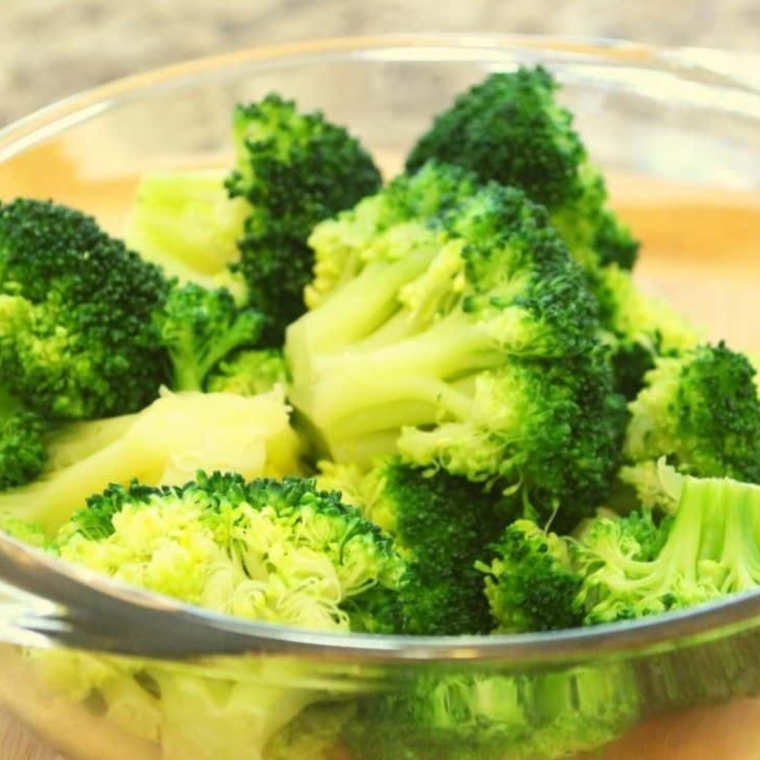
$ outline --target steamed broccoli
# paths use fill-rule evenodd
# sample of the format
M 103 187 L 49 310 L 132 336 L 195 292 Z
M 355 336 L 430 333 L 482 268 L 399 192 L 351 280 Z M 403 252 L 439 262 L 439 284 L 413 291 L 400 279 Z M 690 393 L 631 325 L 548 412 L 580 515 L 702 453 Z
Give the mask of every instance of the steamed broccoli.
M 243 198 L 231 199 L 224 185 L 226 172 L 208 170 L 200 171 L 148 173 L 141 176 L 134 204 L 125 231 L 125 242 L 145 259 L 162 267 L 167 275 L 178 278 L 181 283 L 196 282 L 210 289 L 228 283 L 227 267 L 239 259 L 237 241 L 243 236 L 245 219 L 250 212 L 250 207 Z
M 265 318 L 253 308 L 239 309 L 227 288 L 208 290 L 195 283 L 189 283 L 183 286 L 175 284 L 171 287 L 163 311 L 156 316 L 157 327 L 172 363 L 173 371 L 172 388 L 179 391 L 203 390 L 207 376 L 226 357 L 238 349 L 254 346 L 260 337 Z
M 226 183 L 231 196 L 247 199 L 251 208 L 239 246 L 241 252 L 240 267 L 247 281 L 251 299 L 270 319 L 266 334 L 270 346 L 281 344 L 287 324 L 304 312 L 303 289 L 311 277 L 313 254 L 306 242 L 315 224 L 356 203 L 359 199 L 376 191 L 380 185 L 380 175 L 371 157 L 345 129 L 326 120 L 321 112 L 300 113 L 293 102 L 271 93 L 260 102 L 236 107 L 233 123 L 233 136 L 237 152 L 237 165 Z
M 661 524 L 662 536 L 650 530 L 643 539 L 623 521 L 602 519 L 590 524 L 577 548 L 575 562 L 584 579 L 579 599 L 585 610 L 585 623 L 590 624 L 635 618 L 690 606 L 757 588 L 760 580 L 760 487 L 727 478 L 699 478 L 671 473 L 677 486 L 675 517 Z
M 249 396 L 267 392 L 277 385 L 285 385 L 288 380 L 288 371 L 281 351 L 277 349 L 262 349 L 258 350 L 244 350 L 221 362 L 218 366 L 208 377 L 206 387 L 209 392 L 232 393 Z
M 167 380 L 165 355 L 157 339 L 152 317 L 164 301 L 166 285 L 158 269 L 125 248 L 123 243 L 106 235 L 88 215 L 48 202 L 20 199 L 0 205 L 0 365 L 3 385 L 31 411 L 52 419 L 81 419 L 134 412 L 156 397 L 159 386 Z
M 289 425 L 289 412 L 281 389 L 250 398 L 224 393 L 192 393 L 166 394 L 138 414 L 65 425 L 46 436 L 49 457 L 38 481 L 0 493 L 0 528 L 10 519 L 39 525 L 50 533 L 68 520 L 73 510 L 83 507 L 87 497 L 113 483 L 127 485 L 134 477 L 149 485 L 179 485 L 190 480 L 199 467 L 239 472 L 248 478 L 300 474 L 300 442 Z
M 646 503 L 651 505 L 654 492 L 650 484 L 654 464 L 663 456 L 680 471 L 702 477 L 729 477 L 752 483 L 760 483 L 760 403 L 754 381 L 755 371 L 745 355 L 731 351 L 723 342 L 715 346 L 703 345 L 677 358 L 660 358 L 655 368 L 645 376 L 646 386 L 630 405 L 631 418 L 627 428 L 624 453 L 631 466 L 623 468 L 621 477 L 636 487 Z
M 492 180 L 504 185 L 522 188 L 530 199 L 546 206 L 549 211 L 552 225 L 558 229 L 574 255 L 587 269 L 615 262 L 627 270 L 633 267 L 639 246 L 607 205 L 607 193 L 601 173 L 589 162 L 586 150 L 572 123 L 572 115 L 554 100 L 558 85 L 543 67 L 523 68 L 511 73 L 497 73 L 458 97 L 454 104 L 436 118 L 430 130 L 421 137 L 407 158 L 407 171 L 416 171 L 430 159 L 456 164 L 474 172 L 483 183 Z
M 423 202 L 419 216 L 406 217 L 406 209 L 414 209 L 417 197 L 436 197 L 430 189 L 440 175 L 443 191 L 438 197 L 450 197 L 451 169 L 428 165 L 420 174 L 395 180 L 382 194 L 401 207 L 398 216 L 406 220 L 367 233 L 354 211 L 327 223 L 331 228 L 327 250 L 317 246 L 317 260 L 330 257 L 342 239 L 351 246 L 358 224 L 365 239 L 354 256 L 353 275 L 289 328 L 285 347 L 293 378 L 291 398 L 338 461 L 368 460 L 372 455 L 399 451 L 406 462 L 423 467 L 436 467 L 477 482 L 495 482 L 519 492 L 524 502 L 548 515 L 562 502 L 575 505 L 574 520 L 603 500 L 616 465 L 618 437 L 622 419 L 620 399 L 611 392 L 611 377 L 595 338 L 594 306 L 580 271 L 548 224 L 544 212 L 519 191 L 490 184 L 442 214 L 432 216 Z M 311 239 L 320 240 L 320 227 Z
M 368 474 L 360 473 L 355 466 L 323 463 L 323 474 L 319 480 L 320 486 L 342 491 L 345 498 L 358 507 L 366 517 L 376 523 L 394 539 L 394 545 L 407 562 L 407 574 L 399 593 L 403 633 L 423 635 L 487 634 L 493 627 L 484 595 L 482 574 L 475 568 L 475 561 L 488 553 L 488 545 L 506 519 L 497 509 L 497 495 L 485 493 L 480 486 L 442 472 L 428 474 L 403 464 L 396 456 L 378 463 Z
M 571 628 L 580 624 L 582 616 L 577 600 L 582 579 L 573 567 L 571 550 L 565 538 L 542 529 L 530 520 L 520 519 L 508 526 L 499 541 L 492 546 L 496 557 L 490 565 L 480 561 L 477 566 L 486 572 L 486 595 L 499 632 L 527 632 Z
M 34 480 L 44 468 L 48 456 L 45 435 L 48 426 L 39 415 L 28 411 L 0 387 L 0 491 L 25 484 Z
M 627 664 L 536 675 L 506 676 L 488 673 L 449 674 L 442 676 L 417 675 L 405 691 L 360 700 L 356 718 L 348 723 L 344 731 L 347 746 L 364 760 L 554 760 L 598 748 L 610 742 L 634 724 L 639 714 L 638 697 L 633 674 Z

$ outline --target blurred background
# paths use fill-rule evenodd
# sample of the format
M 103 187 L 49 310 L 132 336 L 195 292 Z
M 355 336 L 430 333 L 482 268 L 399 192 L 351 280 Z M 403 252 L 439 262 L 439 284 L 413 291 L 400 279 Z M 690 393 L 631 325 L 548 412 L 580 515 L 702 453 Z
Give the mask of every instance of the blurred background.
M 49 102 L 112 79 L 181 60 L 255 45 L 343 35 L 425 31 L 559 34 L 622 38 L 665 45 L 705 46 L 755 51 L 760 29 L 760 0 L 512 0 L 224 0 L 218 3 L 201 0 L 0 0 L 0 127 Z

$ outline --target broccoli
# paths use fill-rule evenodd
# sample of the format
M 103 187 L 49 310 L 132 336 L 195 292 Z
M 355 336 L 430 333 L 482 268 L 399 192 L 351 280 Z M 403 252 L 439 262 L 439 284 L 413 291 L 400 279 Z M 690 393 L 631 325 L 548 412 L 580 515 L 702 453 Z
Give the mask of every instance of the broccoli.
M 167 286 L 159 270 L 128 250 L 123 243 L 106 235 L 90 217 L 60 205 L 34 200 L 18 199 L 0 206 L 0 361 L 4 386 L 30 410 L 47 419 L 85 419 L 137 411 L 155 398 L 161 384 L 166 382 L 166 358 L 158 341 L 152 317 L 162 306 Z
M 237 152 L 236 168 L 226 181 L 231 197 L 246 199 L 251 207 L 239 245 L 241 254 L 239 266 L 247 282 L 252 302 L 270 318 L 265 335 L 269 346 L 281 345 L 286 326 L 305 311 L 303 289 L 310 279 L 314 256 L 306 242 L 315 224 L 354 204 L 380 187 L 381 177 L 371 157 L 345 129 L 326 120 L 321 112 L 300 113 L 293 102 L 272 93 L 259 102 L 236 108 L 233 121 L 233 137 Z
M 499 512 L 496 497 L 483 491 L 479 485 L 443 472 L 428 474 L 403 464 L 397 457 L 390 457 L 379 463 L 365 475 L 352 465 L 322 464 L 323 474 L 319 480 L 320 486 L 338 490 L 367 517 L 393 537 L 395 547 L 408 563 L 407 575 L 399 593 L 402 612 L 402 633 L 422 635 L 487 634 L 493 627 L 486 600 L 482 592 L 482 575 L 475 567 L 475 561 L 487 554 L 489 541 L 498 533 L 505 520 Z
M 554 760 L 601 747 L 616 738 L 636 722 L 639 712 L 634 676 L 627 664 L 593 669 L 577 668 L 568 672 L 518 676 L 465 672 L 440 676 L 417 675 L 405 691 L 360 699 L 356 716 L 344 729 L 345 744 L 363 760 Z
M 238 349 L 254 346 L 260 337 L 265 318 L 252 308 L 239 309 L 229 291 L 224 288 L 209 290 L 193 282 L 182 286 L 175 284 L 170 289 L 164 310 L 155 317 L 161 341 L 165 345 L 173 367 L 172 389 L 179 391 L 203 390 L 207 376 L 226 357 Z
M 48 426 L 40 416 L 27 410 L 0 387 L 0 491 L 29 483 L 39 476 L 45 465 L 48 456 L 45 436 Z
M 643 386 L 646 373 L 653 368 L 658 357 L 678 357 L 696 347 L 702 340 L 701 332 L 673 309 L 667 302 L 647 294 L 637 287 L 630 273 L 612 265 L 589 275 L 591 289 L 599 304 L 599 318 L 603 332 L 603 339 L 610 347 L 616 389 L 628 399 L 634 399 Z
M 573 253 L 586 268 L 592 269 L 614 262 L 627 269 L 634 266 L 639 245 L 607 205 L 607 193 L 601 173 L 589 162 L 586 150 L 572 123 L 572 115 L 554 100 L 558 85 L 543 67 L 521 68 L 515 72 L 494 74 L 458 97 L 451 107 L 436 118 L 431 128 L 418 141 L 407 158 L 407 171 L 414 172 L 431 159 L 461 166 L 475 173 L 482 182 L 493 181 L 520 188 L 534 201 L 547 206 L 553 226 L 558 229 Z
M 362 260 L 354 263 L 355 275 L 289 328 L 285 347 L 292 374 L 291 399 L 337 461 L 352 461 L 398 450 L 408 464 L 442 469 L 478 482 L 498 481 L 548 516 L 564 501 L 582 514 L 603 501 L 617 464 L 617 446 L 624 415 L 620 399 L 611 390 L 611 377 L 602 350 L 596 343 L 594 306 L 579 269 L 547 222 L 545 213 L 519 191 L 490 184 L 440 216 L 422 215 L 377 231 L 361 246 Z M 428 196 L 437 173 L 448 193 L 450 174 L 446 167 L 427 166 L 419 175 L 398 178 L 384 191 L 404 208 L 412 207 L 418 191 Z M 353 216 L 346 218 L 345 240 L 352 240 Z M 341 237 L 333 230 L 330 240 Z
M 582 581 L 581 576 L 573 569 L 571 552 L 566 539 L 542 529 L 530 520 L 520 519 L 509 525 L 499 540 L 492 547 L 497 557 L 490 564 L 480 561 L 477 566 L 486 573 L 486 593 L 493 616 L 501 632 L 527 632 L 571 628 L 581 624 L 582 615 L 576 600 Z
M 181 283 L 196 282 L 210 289 L 229 284 L 228 266 L 239 260 L 237 241 L 243 236 L 245 220 L 251 209 L 243 198 L 231 199 L 224 185 L 226 171 L 208 170 L 199 171 L 149 173 L 141 176 L 137 190 L 136 197 L 124 234 L 126 244 L 147 260 L 159 265 L 168 276 L 177 277 Z
M 584 579 L 578 599 L 585 608 L 585 624 L 595 624 L 642 617 L 682 608 L 757 588 L 760 580 L 760 487 L 728 478 L 699 478 L 688 475 L 669 473 L 678 483 L 676 516 L 661 523 L 662 536 L 646 531 L 643 539 L 623 521 L 601 519 L 591 524 L 576 549 L 575 564 Z
M 629 407 L 631 415 L 626 434 L 624 454 L 633 467 L 621 472 L 622 478 L 640 486 L 647 483 L 647 477 L 636 474 L 643 468 L 645 474 L 663 455 L 680 471 L 701 477 L 728 477 L 747 482 L 760 483 L 760 403 L 754 381 L 755 371 L 745 355 L 732 351 L 722 342 L 716 345 L 702 345 L 678 358 L 661 358 L 645 378 L 646 385 Z
M 199 467 L 240 472 L 247 477 L 295 475 L 300 473 L 300 442 L 289 425 L 289 411 L 281 389 L 250 398 L 229 394 L 194 393 L 166 394 L 138 414 L 64 425 L 47 436 L 48 459 L 39 481 L 0 493 L 0 528 L 8 519 L 40 524 L 49 534 L 69 519 L 72 511 L 84 506 L 87 497 L 113 483 L 127 485 L 134 477 L 150 485 L 179 485 L 191 479 Z
M 62 559 L 132 585 L 208 609 L 258 621 L 331 632 L 387 630 L 396 620 L 375 613 L 393 614 L 393 601 L 404 573 L 404 562 L 393 550 L 391 540 L 333 493 L 318 491 L 311 480 L 300 478 L 246 480 L 237 473 L 197 473 L 194 480 L 177 486 L 113 485 L 93 496 L 61 528 L 48 548 Z M 196 664 L 128 659 L 94 653 L 54 650 L 34 652 L 32 663 L 56 696 L 86 702 L 98 699 L 105 718 L 129 733 L 157 744 L 158 754 L 167 760 L 276 758 L 279 749 L 294 745 L 293 729 L 306 728 L 325 745 L 333 742 L 351 711 L 316 704 L 309 713 L 300 714 L 309 705 L 338 697 L 324 687 L 304 683 L 311 675 L 294 663 L 267 657 L 264 662 L 210 658 Z M 317 717 L 331 726 L 314 725 Z
M 263 349 L 259 350 L 242 350 L 221 363 L 208 377 L 206 387 L 209 392 L 232 393 L 249 396 L 267 392 L 277 385 L 285 385 L 288 380 L 288 371 L 280 349 Z

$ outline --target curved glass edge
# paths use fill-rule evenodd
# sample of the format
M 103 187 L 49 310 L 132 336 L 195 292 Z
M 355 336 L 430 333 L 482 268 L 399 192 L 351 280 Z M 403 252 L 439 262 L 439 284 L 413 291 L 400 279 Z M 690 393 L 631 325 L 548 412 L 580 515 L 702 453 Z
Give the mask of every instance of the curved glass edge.
M 327 634 L 250 622 L 185 605 L 168 598 L 134 589 L 64 563 L 0 534 L 0 575 L 5 595 L 16 600 L 0 608 L 0 640 L 42 646 L 70 646 L 145 657 L 182 657 L 262 651 L 298 655 L 320 654 L 343 659 L 371 659 L 384 662 L 498 660 L 504 663 L 572 663 L 600 657 L 645 656 L 720 639 L 760 625 L 760 592 L 753 592 L 700 607 L 644 620 L 556 632 L 480 637 L 424 637 Z M 620 65 L 668 73 L 714 87 L 732 89 L 751 96 L 751 100 L 739 102 L 740 110 L 760 111 L 760 55 L 695 48 L 670 49 L 612 39 L 507 35 L 404 34 L 369 37 L 341 38 L 255 48 L 189 61 L 119 80 L 50 105 L 0 130 L 0 164 L 60 133 L 136 96 L 146 89 L 178 85 L 227 69 L 305 62 L 330 57 L 398 60 L 505 62 L 505 55 L 523 59 L 555 57 L 555 61 Z

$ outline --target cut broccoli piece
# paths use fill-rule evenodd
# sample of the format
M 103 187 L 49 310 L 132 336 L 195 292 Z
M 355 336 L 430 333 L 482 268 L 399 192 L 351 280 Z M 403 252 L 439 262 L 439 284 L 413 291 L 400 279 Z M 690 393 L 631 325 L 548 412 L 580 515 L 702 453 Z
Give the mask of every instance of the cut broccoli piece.
M 42 471 L 48 458 L 45 436 L 48 426 L 39 415 L 25 410 L 21 404 L 0 386 L 0 491 L 27 484 L 37 478 Z
M 206 385 L 208 392 L 232 393 L 247 396 L 268 392 L 277 385 L 285 385 L 288 380 L 288 371 L 281 351 L 277 349 L 263 349 L 261 350 L 244 350 L 221 362 L 208 378 Z
M 490 674 L 430 676 L 418 676 L 405 692 L 360 700 L 356 718 L 348 723 L 344 732 L 347 746 L 363 760 L 555 760 L 598 748 L 610 742 L 635 723 L 639 713 L 634 676 L 627 665 L 591 669 L 579 668 L 563 673 L 511 677 Z
M 678 470 L 702 477 L 728 477 L 752 483 L 760 483 L 760 403 L 754 381 L 755 370 L 745 356 L 730 350 L 723 342 L 715 346 L 703 345 L 679 358 L 659 358 L 655 369 L 646 375 L 646 386 L 630 405 L 631 419 L 626 433 L 625 454 L 632 465 L 650 466 L 664 455 Z M 634 472 L 626 469 L 622 476 L 636 480 Z
M 572 567 L 571 552 L 565 539 L 553 533 L 543 530 L 531 521 L 520 519 L 508 526 L 500 540 L 492 546 L 497 557 L 489 565 L 482 561 L 477 567 L 486 572 L 486 595 L 499 632 L 522 632 L 552 630 L 576 627 L 582 622 L 582 612 L 576 600 L 583 579 Z
M 549 516 L 563 500 L 582 513 L 603 501 L 616 466 L 618 437 L 623 420 L 620 399 L 612 393 L 610 373 L 595 341 L 594 305 L 580 271 L 546 221 L 545 213 L 520 192 L 492 184 L 473 194 L 442 217 L 422 215 L 375 231 L 353 262 L 354 276 L 289 328 L 285 349 L 293 377 L 291 398 L 338 461 L 352 461 L 366 454 L 399 452 L 412 465 L 437 467 L 477 482 L 499 481 L 503 487 L 515 486 L 526 501 Z M 417 194 L 429 199 L 437 173 L 446 191 L 436 197 L 450 197 L 451 177 L 448 168 L 429 166 L 416 176 L 398 178 L 385 192 L 403 208 L 413 208 Z M 351 246 L 354 219 L 347 217 L 346 238 Z M 330 240 L 340 239 L 334 228 Z
M 667 302 L 649 295 L 638 288 L 629 273 L 613 265 L 600 270 L 590 275 L 590 286 L 598 301 L 600 323 L 605 335 L 604 340 L 611 346 L 616 389 L 629 399 L 634 399 L 643 386 L 646 373 L 653 368 L 658 357 L 678 357 L 696 347 L 702 340 L 702 332 L 674 310 Z
M 166 357 L 157 339 L 152 317 L 164 301 L 166 285 L 158 269 L 125 248 L 124 244 L 106 235 L 88 215 L 48 202 L 20 199 L 0 205 L 0 358 L 4 386 L 31 410 L 47 418 L 78 419 L 137 411 L 156 397 L 160 385 L 167 380 Z
M 250 398 L 229 394 L 180 393 L 166 394 L 139 414 L 67 425 L 51 434 L 47 440 L 49 457 L 40 480 L 0 494 L 0 520 L 16 519 L 39 524 L 50 533 L 67 521 L 74 510 L 83 507 L 88 496 L 104 489 L 111 483 L 126 485 L 135 477 L 150 485 L 179 485 L 191 479 L 199 467 L 240 472 L 248 479 L 268 475 L 279 477 L 300 472 L 300 442 L 289 425 L 289 412 L 281 388 L 266 394 Z
M 675 518 L 664 520 L 658 528 L 646 526 L 645 518 L 620 520 L 598 519 L 586 529 L 575 551 L 575 565 L 585 579 L 578 599 L 584 606 L 586 624 L 592 624 L 637 618 L 691 606 L 756 588 L 760 580 L 760 487 L 726 478 L 697 478 L 670 472 L 680 488 Z
M 497 508 L 498 495 L 486 493 L 481 486 L 443 472 L 428 474 L 403 464 L 396 456 L 379 463 L 367 474 L 360 473 L 355 466 L 324 463 L 320 486 L 342 491 L 346 499 L 360 508 L 363 514 L 393 537 L 395 546 L 407 562 L 408 570 L 399 594 L 402 611 L 402 632 L 410 634 L 429 635 L 487 634 L 493 627 L 483 589 L 483 576 L 475 567 L 475 560 L 487 556 L 489 543 L 499 532 L 506 519 Z
M 588 161 L 586 150 L 572 123 L 572 115 L 554 100 L 558 85 L 543 67 L 531 69 L 523 68 L 511 73 L 497 73 L 458 97 L 452 106 L 436 118 L 430 130 L 421 137 L 407 158 L 407 171 L 415 171 L 430 159 L 459 165 L 476 174 L 482 182 L 493 181 L 520 188 L 533 200 L 547 206 L 553 224 L 560 232 L 576 258 L 588 269 L 614 262 L 627 269 L 633 268 L 639 245 L 607 206 L 607 193 L 601 173 Z
M 371 157 L 345 129 L 326 120 L 321 112 L 300 113 L 293 102 L 271 93 L 260 102 L 236 107 L 233 123 L 233 136 L 237 151 L 237 165 L 227 182 L 230 195 L 247 199 L 252 208 L 245 225 L 245 233 L 239 244 L 241 254 L 240 267 L 245 276 L 253 303 L 271 318 L 265 336 L 271 346 L 281 344 L 287 324 L 304 312 L 303 289 L 310 279 L 314 256 L 306 242 L 315 224 L 354 204 L 380 187 L 381 177 Z
M 253 347 L 260 337 L 265 319 L 256 309 L 239 309 L 230 292 L 224 288 L 208 290 L 195 283 L 189 283 L 183 286 L 174 285 L 170 290 L 163 313 L 156 315 L 157 328 L 173 365 L 172 389 L 179 391 L 203 390 L 207 376 L 222 360 L 240 348 Z
M 212 289 L 226 283 L 228 265 L 237 261 L 239 257 L 237 242 L 243 235 L 245 219 L 250 212 L 250 207 L 243 198 L 231 199 L 224 185 L 226 172 L 208 170 L 204 171 L 147 173 L 141 176 L 137 190 L 136 197 L 125 231 L 125 242 L 145 259 L 159 265 L 170 276 L 178 278 L 181 283 L 196 282 Z

